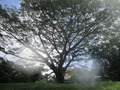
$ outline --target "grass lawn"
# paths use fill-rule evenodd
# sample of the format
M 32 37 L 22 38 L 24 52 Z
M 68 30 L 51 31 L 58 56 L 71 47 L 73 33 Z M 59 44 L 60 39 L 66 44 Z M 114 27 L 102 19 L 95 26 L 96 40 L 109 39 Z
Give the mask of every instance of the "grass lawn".
M 59 84 L 45 83 L 0 83 L 0 90 L 120 90 L 120 82 L 97 82 L 99 83 L 91 84 Z

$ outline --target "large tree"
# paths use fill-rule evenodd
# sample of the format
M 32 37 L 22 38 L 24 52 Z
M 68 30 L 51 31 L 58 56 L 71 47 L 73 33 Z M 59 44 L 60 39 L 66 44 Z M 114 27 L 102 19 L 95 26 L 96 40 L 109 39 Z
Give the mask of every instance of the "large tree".
M 0 31 L 1 29 L 4 45 L 4 46 L 8 46 L 6 50 L 10 51 L 10 53 L 15 55 L 18 56 L 17 49 L 18 51 L 21 46 L 23 46 L 31 50 L 34 54 L 34 61 L 39 61 L 37 62 L 45 63 L 49 68 L 53 70 L 54 74 L 56 75 L 56 79 L 58 83 L 63 83 L 64 81 L 64 74 L 69 65 L 74 61 L 79 60 L 80 60 L 81 55 L 85 52 L 86 48 L 90 41 L 91 40 L 95 37 L 95 34 L 110 24 L 113 19 L 112 18 L 112 14 L 108 7 L 104 8 L 100 3 L 102 3 L 102 1 L 98 0 L 86 0 L 23 0 L 21 4 L 21 10 L 17 11 L 15 8 L 11 9 L 7 9 L 7 12 L 2 9 L 0 10 L 5 12 L 1 14 L 1 19 L 0 24 L 1 22 Z M 20 46 L 15 49 L 16 48 L 11 48 L 8 44 L 12 43 L 13 44 L 18 42 Z M 31 59 L 29 58 L 29 60 L 33 60 Z M 7 35 L 7 37 L 4 36 Z M 7 43 L 6 45 L 4 44 Z

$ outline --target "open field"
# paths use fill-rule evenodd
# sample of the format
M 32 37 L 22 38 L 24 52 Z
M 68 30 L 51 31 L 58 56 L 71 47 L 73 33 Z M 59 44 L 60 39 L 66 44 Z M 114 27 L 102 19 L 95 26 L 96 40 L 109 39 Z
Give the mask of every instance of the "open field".
M 120 82 L 97 82 L 99 83 L 91 84 L 86 85 L 88 84 L 59 84 L 45 83 L 0 83 L 0 90 L 120 90 Z

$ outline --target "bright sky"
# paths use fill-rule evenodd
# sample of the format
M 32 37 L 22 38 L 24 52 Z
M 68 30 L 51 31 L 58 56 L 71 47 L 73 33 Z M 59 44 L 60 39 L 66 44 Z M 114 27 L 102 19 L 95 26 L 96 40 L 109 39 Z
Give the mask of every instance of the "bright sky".
M 22 0 L 0 0 L 0 4 L 4 6 L 4 5 L 8 5 L 9 7 L 14 6 L 16 6 L 18 9 L 20 6 L 20 1 Z

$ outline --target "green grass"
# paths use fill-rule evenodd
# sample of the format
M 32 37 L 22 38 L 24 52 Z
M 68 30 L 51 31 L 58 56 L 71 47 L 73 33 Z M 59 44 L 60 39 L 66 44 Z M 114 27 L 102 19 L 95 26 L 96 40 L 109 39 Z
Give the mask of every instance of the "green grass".
M 91 84 L 90 83 L 84 84 L 59 84 L 45 83 L 0 83 L 0 90 L 120 90 L 120 82 L 97 82 L 99 83 Z

